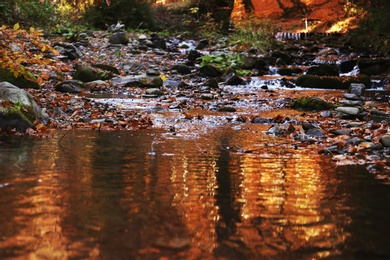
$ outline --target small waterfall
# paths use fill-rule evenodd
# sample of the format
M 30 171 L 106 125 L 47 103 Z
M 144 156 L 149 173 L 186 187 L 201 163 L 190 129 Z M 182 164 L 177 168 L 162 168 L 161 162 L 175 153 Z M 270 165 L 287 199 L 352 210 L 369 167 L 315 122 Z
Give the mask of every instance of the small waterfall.
M 310 38 L 314 36 L 339 36 L 343 35 L 340 33 L 336 33 L 318 32 L 278 32 L 275 34 L 275 38 L 280 41 L 289 40 L 294 40 L 298 41 Z

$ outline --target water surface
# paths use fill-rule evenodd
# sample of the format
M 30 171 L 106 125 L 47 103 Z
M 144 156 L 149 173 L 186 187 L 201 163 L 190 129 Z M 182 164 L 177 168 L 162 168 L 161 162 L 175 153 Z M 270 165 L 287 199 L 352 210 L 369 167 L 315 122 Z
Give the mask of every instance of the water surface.
M 119 132 L 75 131 L 55 133 L 53 139 L 34 139 L 26 137 L 2 138 L 0 144 L 0 259 L 158 259 L 164 257 L 169 259 L 390 259 L 390 225 L 388 219 L 390 211 L 390 186 L 382 183 L 366 172 L 364 166 L 335 167 L 330 158 L 290 147 L 286 141 L 264 136 L 260 130 L 243 128 L 239 131 L 221 127 L 201 134 L 190 133 L 184 134 L 150 130 Z

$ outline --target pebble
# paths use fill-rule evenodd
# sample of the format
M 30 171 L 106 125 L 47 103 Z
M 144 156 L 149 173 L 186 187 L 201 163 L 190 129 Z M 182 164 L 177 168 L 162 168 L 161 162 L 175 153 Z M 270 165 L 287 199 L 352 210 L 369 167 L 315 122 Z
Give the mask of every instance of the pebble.
M 380 141 L 381 144 L 385 147 L 390 147 L 390 135 L 385 135 L 381 137 L 379 141 Z

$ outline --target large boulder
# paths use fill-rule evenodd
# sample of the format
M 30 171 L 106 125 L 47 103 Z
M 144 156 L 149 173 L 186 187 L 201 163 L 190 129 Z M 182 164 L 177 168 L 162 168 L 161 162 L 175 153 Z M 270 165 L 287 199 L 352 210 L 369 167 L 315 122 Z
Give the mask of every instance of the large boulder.
M 298 77 L 295 82 L 297 86 L 308 88 L 332 89 L 346 89 L 349 87 L 344 84 L 340 78 L 336 77 L 323 77 L 312 75 L 306 74 Z
M 34 121 L 37 120 L 44 124 L 48 124 L 48 117 L 36 103 L 31 95 L 26 91 L 17 87 L 8 82 L 0 82 L 0 129 L 4 131 L 11 129 L 16 129 L 24 132 L 27 128 L 31 128 L 35 129 Z
M 338 70 L 334 65 L 326 64 L 321 64 L 323 65 L 314 66 L 310 67 L 307 72 L 307 74 L 311 75 L 322 76 L 339 76 Z
M 389 70 L 390 64 L 390 60 L 388 59 L 378 59 L 374 60 L 368 59 L 362 59 L 358 61 L 358 66 L 360 70 L 360 73 L 368 75 L 378 75 L 384 73 L 385 73 Z

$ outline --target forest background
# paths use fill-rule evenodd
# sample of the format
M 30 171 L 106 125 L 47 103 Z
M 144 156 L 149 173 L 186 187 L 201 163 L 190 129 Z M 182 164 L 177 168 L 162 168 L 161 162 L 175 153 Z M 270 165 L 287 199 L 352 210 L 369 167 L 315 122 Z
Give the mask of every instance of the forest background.
M 326 21 L 326 17 L 331 17 L 331 12 L 335 13 L 334 9 L 325 10 L 324 4 L 333 3 L 344 12 L 335 18 L 341 21 L 351 17 L 355 18 L 353 24 L 348 24 L 345 32 L 349 33 L 352 41 L 357 42 L 364 48 L 376 53 L 388 54 L 389 50 L 390 20 L 387 15 L 390 10 L 390 1 L 382 0 L 319 0 L 315 1 L 295 0 L 187 0 L 183 1 L 149 0 L 57 0 L 53 1 L 43 0 L 0 0 L 0 24 L 11 26 L 17 23 L 25 27 L 32 27 L 44 30 L 49 33 L 56 33 L 67 32 L 71 35 L 86 29 L 95 30 L 107 29 L 109 25 L 119 22 L 123 23 L 128 31 L 133 30 L 158 32 L 167 36 L 177 34 L 211 38 L 227 33 L 232 26 L 232 17 L 241 41 L 253 41 L 249 38 L 245 39 L 249 34 L 256 33 L 266 27 L 268 31 L 277 30 L 278 23 L 296 21 L 301 22 L 302 18 L 310 16 L 314 11 L 322 9 L 326 11 L 322 24 L 333 23 L 338 21 Z M 272 10 L 276 8 L 282 12 L 264 15 L 261 9 Z M 274 28 L 269 28 L 271 24 Z

